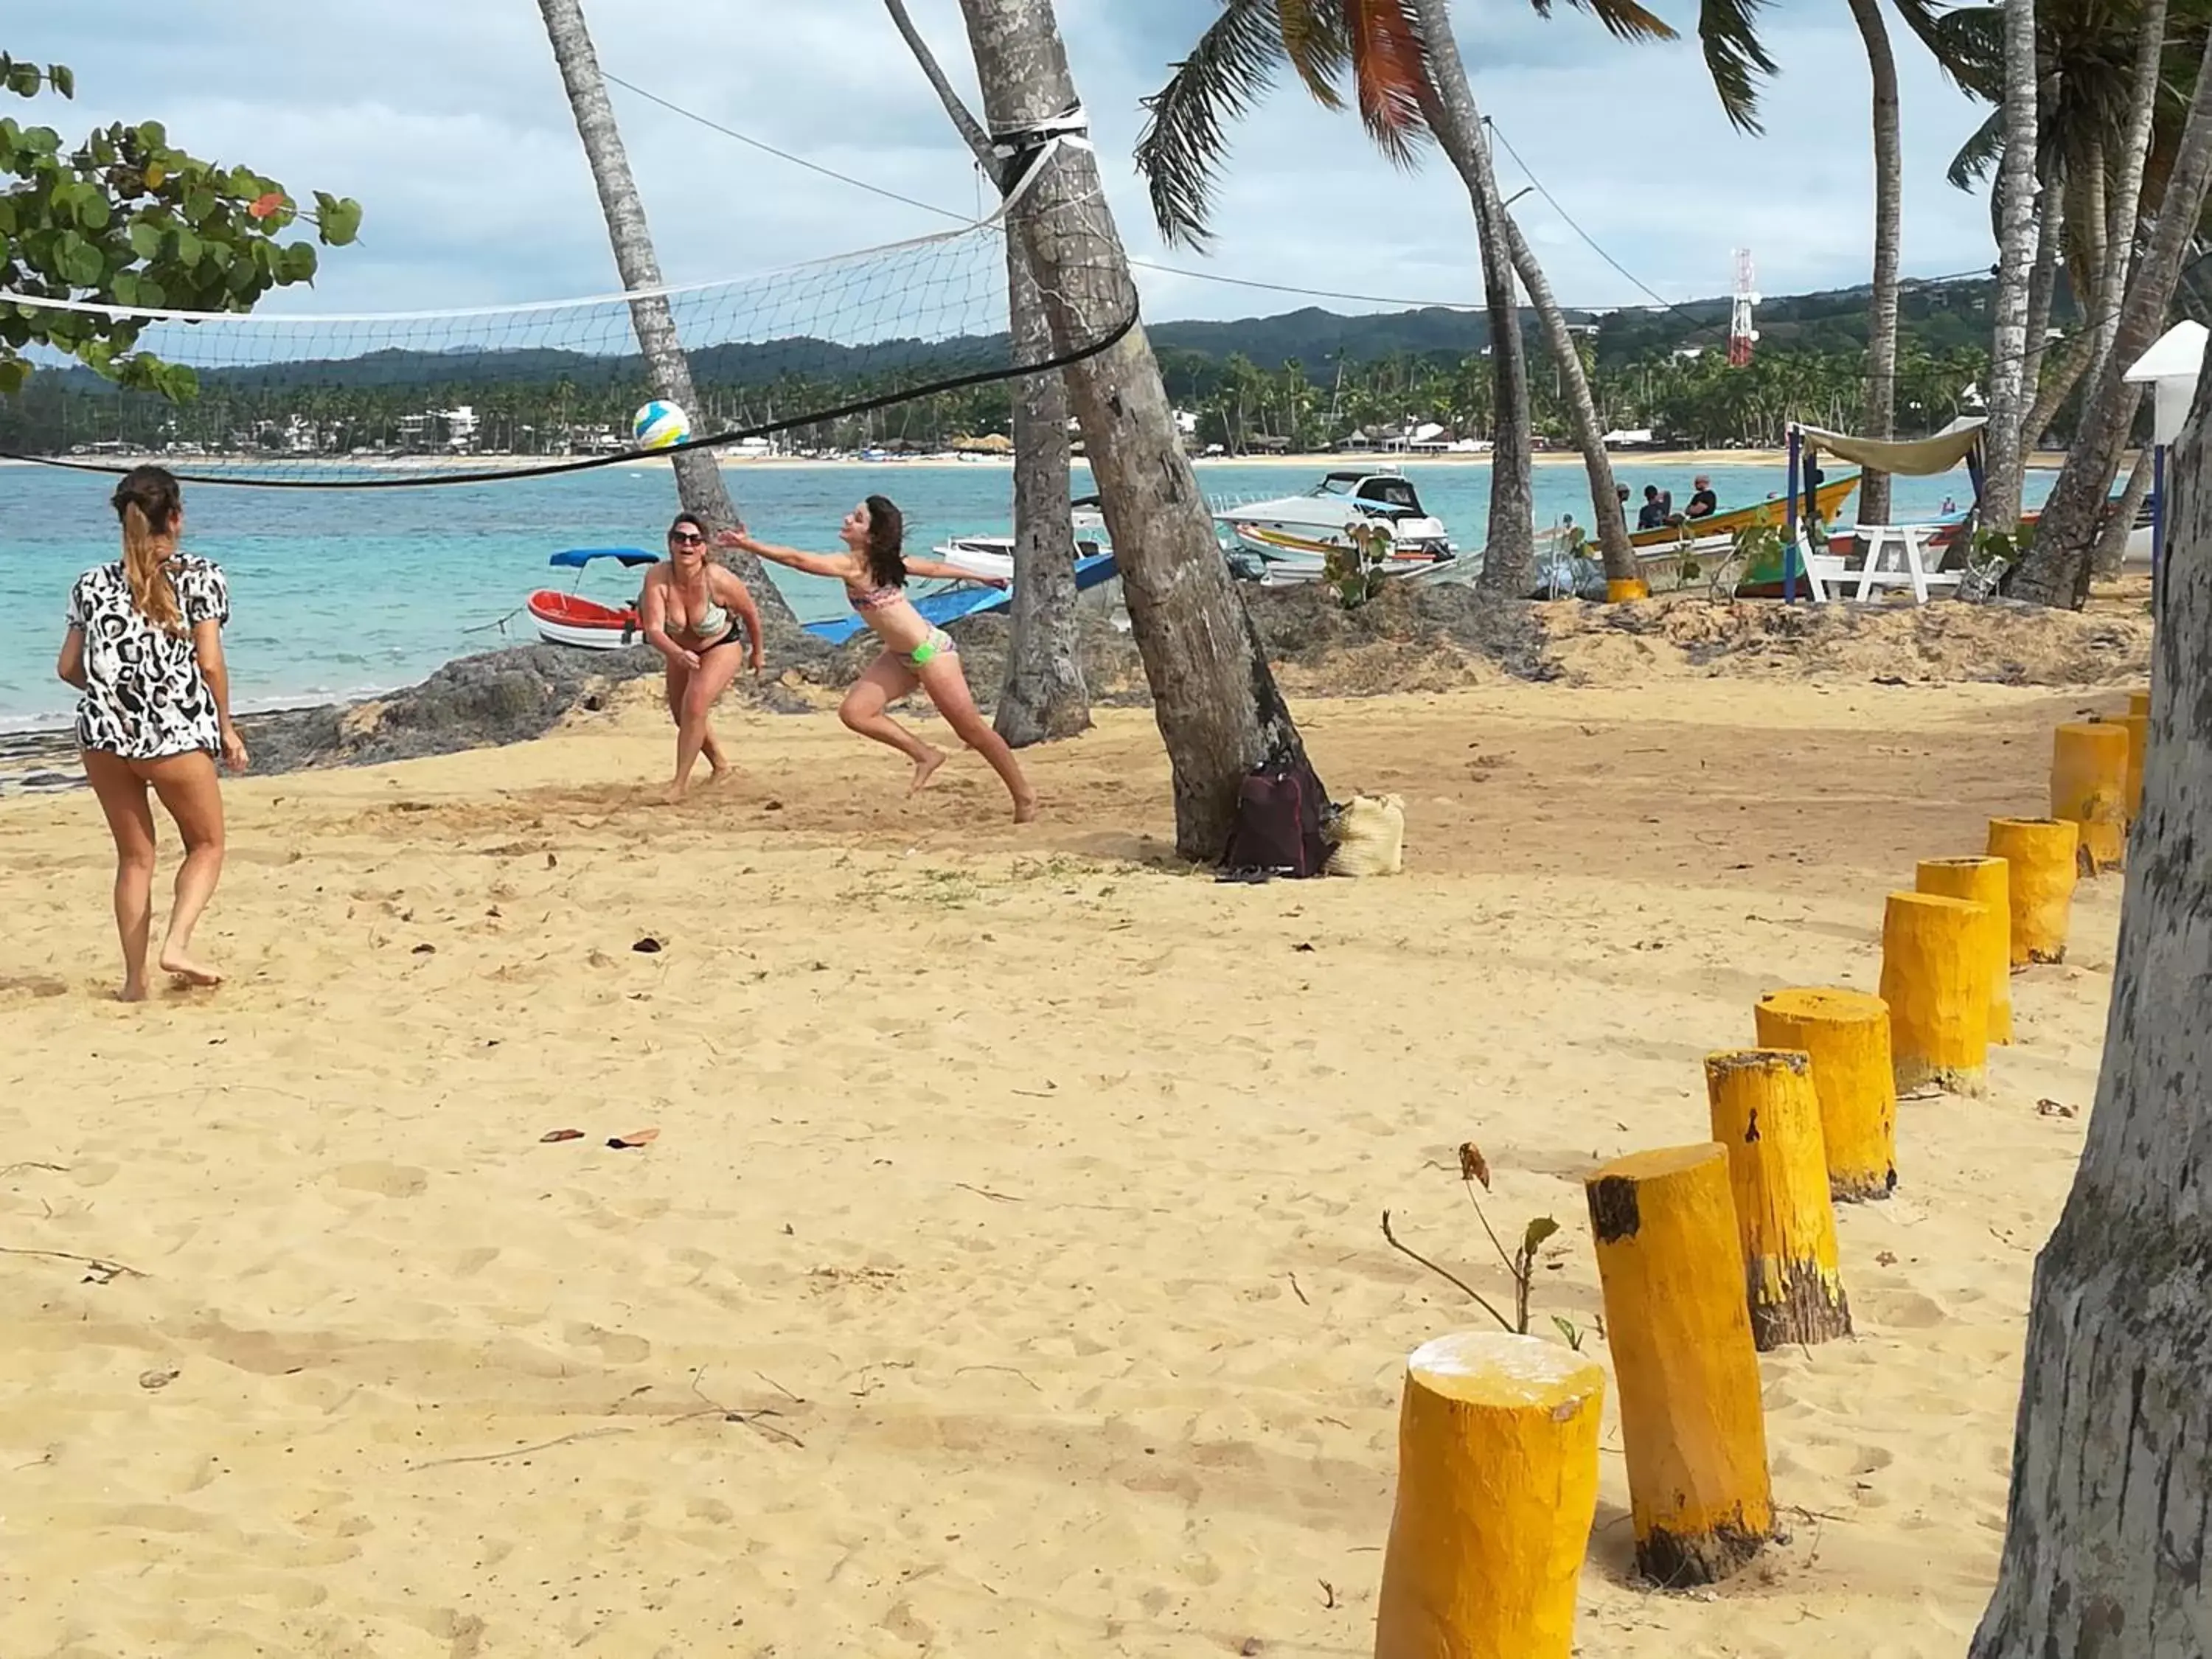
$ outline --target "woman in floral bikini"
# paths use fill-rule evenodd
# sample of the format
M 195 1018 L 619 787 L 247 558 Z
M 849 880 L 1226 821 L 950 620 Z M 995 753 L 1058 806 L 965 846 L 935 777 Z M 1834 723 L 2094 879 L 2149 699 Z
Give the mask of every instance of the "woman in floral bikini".
M 82 693 L 76 731 L 87 775 L 105 813 L 118 852 L 113 905 L 126 966 L 121 1000 L 137 1001 L 146 995 L 155 842 L 149 788 L 176 824 L 185 848 L 158 965 L 184 984 L 212 987 L 222 979 L 191 954 L 192 933 L 221 877 L 224 848 L 223 812 L 215 757 L 234 773 L 246 769 L 248 751 L 231 719 L 220 630 L 229 617 L 227 585 L 218 566 L 179 550 L 184 514 L 178 482 L 165 468 L 138 466 L 123 478 L 112 499 L 122 528 L 123 558 L 84 573 L 71 590 L 57 674 Z

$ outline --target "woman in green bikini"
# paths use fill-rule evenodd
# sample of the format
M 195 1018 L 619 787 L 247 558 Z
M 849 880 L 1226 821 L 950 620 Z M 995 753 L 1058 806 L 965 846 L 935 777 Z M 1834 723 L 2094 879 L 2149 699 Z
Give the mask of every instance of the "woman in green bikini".
M 919 615 L 903 590 L 909 575 L 961 580 L 986 580 L 946 563 L 902 556 L 902 519 L 896 506 L 882 495 L 871 495 L 843 520 L 840 535 L 848 550 L 837 555 L 814 555 L 757 542 L 741 527 L 717 534 L 716 543 L 802 572 L 841 580 L 854 610 L 885 647 L 852 688 L 840 707 L 840 718 L 849 729 L 908 756 L 915 766 L 910 793 L 925 787 L 947 757 L 902 726 L 885 712 L 888 704 L 921 689 L 964 744 L 981 755 L 1010 790 L 1017 823 L 1036 817 L 1036 799 L 1011 750 L 976 709 L 952 640 Z

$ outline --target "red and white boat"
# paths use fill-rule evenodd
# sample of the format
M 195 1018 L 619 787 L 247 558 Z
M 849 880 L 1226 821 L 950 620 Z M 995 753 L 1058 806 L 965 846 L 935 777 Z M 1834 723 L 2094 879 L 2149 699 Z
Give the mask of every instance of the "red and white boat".
M 636 643 L 643 637 L 636 597 L 612 602 L 592 599 L 580 592 L 584 571 L 596 561 L 611 560 L 628 570 L 657 563 L 659 555 L 633 548 L 579 548 L 556 552 L 548 562 L 553 568 L 574 569 L 579 574 L 572 590 L 540 589 L 529 595 L 526 606 L 542 639 L 550 643 L 590 649 L 619 649 Z

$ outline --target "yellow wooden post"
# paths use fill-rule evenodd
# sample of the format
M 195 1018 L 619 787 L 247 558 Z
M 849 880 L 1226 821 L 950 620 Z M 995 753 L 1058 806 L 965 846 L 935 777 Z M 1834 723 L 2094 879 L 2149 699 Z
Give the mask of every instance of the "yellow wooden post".
M 1748 1318 L 1726 1147 L 1708 1144 L 1636 1153 L 1601 1166 L 1585 1182 L 1618 1390 L 1638 1571 L 1666 1588 L 1717 1582 L 1755 1555 L 1771 1534 L 1773 1520 L 1759 1372 Z
M 1984 906 L 1987 914 L 1978 922 L 1979 947 L 1990 960 L 1990 1009 L 1987 1036 L 1991 1043 L 2010 1044 L 2012 1034 L 2009 871 L 2004 857 L 1984 856 L 1920 860 L 1916 869 L 1916 888 L 1918 892 L 1966 900 Z
M 1744 1261 L 1751 1327 L 1759 1350 L 1814 1343 L 1850 1334 L 1850 1312 L 1840 1275 L 1819 1110 L 1808 1055 L 1802 1051 L 1747 1049 L 1712 1054 L 1705 1061 L 1713 1137 L 1729 1150 L 1732 1186 Z
M 2077 878 L 2078 826 L 2069 820 L 1993 818 L 1989 823 L 1987 851 L 2007 860 L 2009 918 L 2009 963 L 2012 967 L 2063 962 L 2070 924 L 2070 904 Z
M 2120 723 L 2128 732 L 2128 750 L 2124 787 L 2124 807 L 2130 824 L 2141 814 L 2145 754 L 2147 750 L 2148 718 L 2147 714 L 2130 713 Z
M 2148 716 L 2150 712 L 2150 692 L 2148 689 L 2129 692 L 2129 714 Z
M 1969 901 L 1918 892 L 1893 892 L 1888 896 L 1884 924 L 1881 996 L 1890 1008 L 1893 1054 L 1899 1093 L 1909 1094 L 1931 1085 L 1949 1092 L 1976 1096 L 1985 1092 L 1990 966 L 1984 929 L 1988 908 Z
M 1607 579 L 1607 603 L 1621 603 L 1648 599 L 1650 596 L 1650 591 L 1647 581 L 1640 578 L 1626 580 Z
M 1578 1581 L 1595 1512 L 1603 1373 L 1601 1366 L 1556 1343 L 1498 1331 L 1445 1335 L 1415 1350 L 1407 1361 L 1401 1404 L 1398 1492 L 1382 1568 L 1375 1646 L 1376 1659 L 1570 1659 Z
M 1761 1048 L 1805 1051 L 1811 1059 L 1832 1199 L 1845 1200 L 1886 1199 L 1897 1183 L 1894 1133 L 1897 1106 L 1888 1008 L 1877 996 L 1838 988 L 1790 988 L 1768 994 L 1754 1008 L 1756 1039 Z
M 2127 823 L 2125 803 L 2129 739 L 2124 723 L 2085 720 L 2062 724 L 2056 727 L 2051 784 L 2051 817 L 2075 821 L 2080 830 L 2079 864 L 2081 873 L 2092 876 L 2124 866 Z

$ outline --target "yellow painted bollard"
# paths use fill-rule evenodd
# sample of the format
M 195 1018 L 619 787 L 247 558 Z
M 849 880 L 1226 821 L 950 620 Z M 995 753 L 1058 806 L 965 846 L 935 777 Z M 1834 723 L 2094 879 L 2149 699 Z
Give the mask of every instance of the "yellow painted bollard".
M 2078 826 L 2069 820 L 1994 818 L 1989 822 L 1987 850 L 2007 861 L 2010 967 L 2063 962 L 2069 928 L 2071 901 L 2077 879 Z
M 1761 1048 L 1805 1051 L 1810 1056 L 1832 1199 L 1848 1201 L 1886 1199 L 1897 1183 L 1894 1133 L 1897 1106 L 1888 1008 L 1878 996 L 1831 987 L 1779 990 L 1762 999 L 1754 1010 L 1756 1039 Z
M 1808 1055 L 1801 1051 L 1747 1049 L 1711 1054 L 1705 1063 L 1713 1137 L 1728 1149 L 1753 1340 L 1760 1352 L 1790 1345 L 1817 1343 L 1851 1333 L 1850 1317 L 1840 1273 L 1819 1110 Z
M 1667 1589 L 1718 1582 L 1753 1557 L 1771 1534 L 1773 1520 L 1759 1373 L 1740 1269 L 1741 1256 L 1725 1146 L 1706 1144 L 1635 1153 L 1601 1166 L 1584 1181 L 1617 1382 L 1638 1572 Z
M 2128 732 L 2128 752 L 2124 786 L 2124 807 L 2130 825 L 2141 815 L 2145 754 L 2147 750 L 2148 718 L 2147 714 L 2131 713 L 2120 722 Z
M 1415 1350 L 1407 1361 L 1401 1413 L 1399 1481 L 1378 1600 L 1375 1659 L 1570 1659 L 1578 1582 L 1595 1513 L 1603 1370 L 1557 1343 L 1498 1331 L 1445 1335 Z
M 1990 997 L 1987 1037 L 1991 1043 L 2010 1044 L 2012 1038 L 2009 870 L 2007 860 L 1996 855 L 1920 860 L 1916 870 L 1916 888 L 1918 892 L 1966 900 L 1984 906 L 1988 913 L 1979 924 L 1980 947 L 1990 960 Z
M 2074 821 L 2080 830 L 2079 866 L 2080 873 L 2091 876 L 2123 867 L 2127 826 L 2125 799 L 2130 738 L 2124 724 L 2105 720 L 2062 723 L 2056 728 L 2051 782 L 2051 817 Z
M 2150 712 L 2150 690 L 2144 690 L 2129 692 L 2129 712 L 2130 716 L 2138 715 L 2148 716 Z
M 1901 1096 L 1932 1085 L 1948 1092 L 1975 1096 L 1985 1093 L 1990 967 L 1984 930 L 1987 907 L 1968 901 L 1920 892 L 1892 892 L 1888 896 L 1884 925 L 1881 995 L 1890 1009 L 1895 1080 Z
M 1607 579 L 1607 603 L 1623 603 L 1647 599 L 1650 597 L 1650 591 L 1647 581 L 1640 578 L 1626 580 Z

